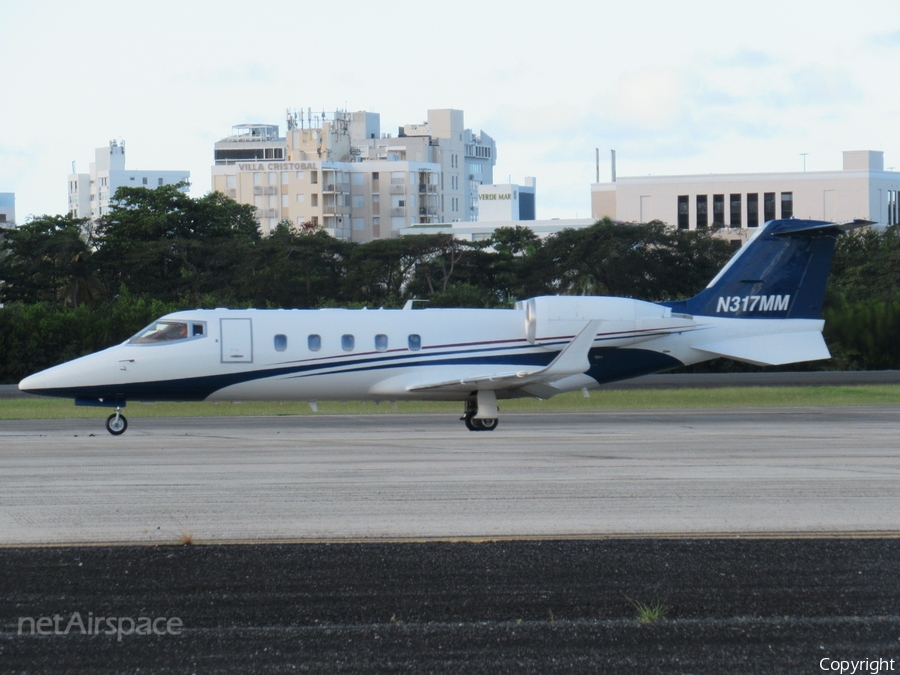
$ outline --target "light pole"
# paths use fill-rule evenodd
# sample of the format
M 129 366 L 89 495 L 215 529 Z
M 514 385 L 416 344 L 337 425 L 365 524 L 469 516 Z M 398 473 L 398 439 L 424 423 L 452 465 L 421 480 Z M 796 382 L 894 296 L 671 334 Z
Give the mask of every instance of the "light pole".
M 803 171 L 806 172 L 806 156 L 810 153 L 804 152 L 799 154 L 803 157 Z

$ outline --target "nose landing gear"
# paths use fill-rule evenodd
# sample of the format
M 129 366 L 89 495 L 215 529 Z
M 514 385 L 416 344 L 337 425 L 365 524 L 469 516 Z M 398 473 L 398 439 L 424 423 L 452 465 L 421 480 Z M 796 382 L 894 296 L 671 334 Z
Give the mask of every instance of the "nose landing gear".
M 126 431 L 128 424 L 126 417 L 121 412 L 121 407 L 117 407 L 116 412 L 108 417 L 106 421 L 106 427 L 109 433 L 113 435 L 121 435 Z

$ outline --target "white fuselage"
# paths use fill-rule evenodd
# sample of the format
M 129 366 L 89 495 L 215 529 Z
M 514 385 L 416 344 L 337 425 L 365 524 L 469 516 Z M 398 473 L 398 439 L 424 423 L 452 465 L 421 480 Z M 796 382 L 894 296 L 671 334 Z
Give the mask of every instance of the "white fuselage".
M 516 309 L 332 310 L 193 310 L 168 315 L 159 320 L 187 324 L 193 331 L 188 337 L 147 345 L 131 341 L 47 370 L 23 380 L 19 388 L 34 393 L 104 401 L 149 400 L 467 400 L 477 390 L 492 389 L 498 398 L 529 396 L 547 397 L 563 391 L 598 387 L 601 383 L 674 368 L 725 355 L 755 363 L 778 363 L 770 356 L 786 343 L 796 343 L 790 359 L 828 358 L 821 337 L 821 320 L 756 320 L 674 315 L 666 306 L 630 299 L 562 296 L 535 298 L 518 304 Z M 583 369 L 556 372 L 550 365 L 587 325 L 596 333 L 583 356 Z

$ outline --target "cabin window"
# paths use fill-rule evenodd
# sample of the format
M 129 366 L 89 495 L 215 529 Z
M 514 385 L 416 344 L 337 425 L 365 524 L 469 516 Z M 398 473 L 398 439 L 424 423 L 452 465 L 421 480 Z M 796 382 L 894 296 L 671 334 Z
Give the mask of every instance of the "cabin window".
M 319 351 L 321 348 L 321 336 L 317 334 L 312 334 L 308 336 L 308 349 L 311 351 Z
M 204 325 L 201 323 L 192 323 L 192 336 L 202 336 L 205 334 Z
M 286 335 L 282 334 L 278 334 L 274 336 L 274 347 L 276 351 L 285 351 L 287 347 L 287 339 Z
M 417 351 L 421 349 L 421 339 L 420 335 L 416 334 L 410 334 L 408 337 L 408 346 L 409 350 L 413 351 Z
M 388 348 L 388 339 L 387 335 L 383 334 L 377 334 L 375 337 L 375 349 L 378 351 L 386 351 Z
M 156 321 L 140 331 L 136 335 L 131 338 L 129 342 L 133 344 L 154 344 L 179 340 L 188 339 L 188 324 L 183 322 L 167 321 Z
M 354 350 L 355 343 L 355 339 L 353 335 L 349 334 L 343 334 L 341 340 L 342 350 L 349 352 Z

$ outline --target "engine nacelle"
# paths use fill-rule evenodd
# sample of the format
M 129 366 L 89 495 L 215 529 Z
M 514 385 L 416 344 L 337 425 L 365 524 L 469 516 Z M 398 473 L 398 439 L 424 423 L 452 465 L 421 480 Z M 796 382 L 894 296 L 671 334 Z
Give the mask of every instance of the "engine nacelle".
M 518 302 L 516 308 L 525 312 L 525 334 L 528 341 L 532 344 L 559 337 L 576 335 L 584 326 L 587 321 L 599 319 L 603 322 L 601 326 L 603 333 L 614 336 L 618 333 L 627 334 L 632 342 L 636 337 L 634 331 L 670 324 L 673 320 L 670 308 L 643 301 L 625 298 L 586 296 L 542 296 Z

